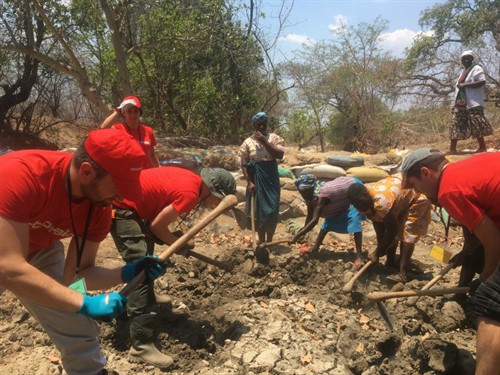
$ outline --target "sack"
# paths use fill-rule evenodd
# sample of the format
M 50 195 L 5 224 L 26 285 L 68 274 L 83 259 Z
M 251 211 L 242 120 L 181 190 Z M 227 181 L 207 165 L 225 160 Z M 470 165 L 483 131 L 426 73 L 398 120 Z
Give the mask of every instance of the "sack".
M 374 167 L 369 167 L 364 166 L 360 167 L 354 167 L 347 170 L 346 175 L 350 177 L 358 178 L 360 180 L 364 183 L 375 182 L 389 176 L 388 172 L 382 169 Z
M 336 166 L 346 169 L 348 169 L 352 167 L 363 166 L 364 164 L 364 158 L 361 156 L 338 155 L 337 155 L 333 155 L 326 158 L 326 161 L 329 165 Z

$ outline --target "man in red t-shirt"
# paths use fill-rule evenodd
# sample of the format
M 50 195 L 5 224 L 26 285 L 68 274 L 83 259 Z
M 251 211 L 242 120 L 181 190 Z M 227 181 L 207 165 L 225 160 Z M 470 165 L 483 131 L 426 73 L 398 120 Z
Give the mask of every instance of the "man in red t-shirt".
M 175 167 L 163 167 L 144 170 L 141 174 L 140 181 L 142 195 L 134 200 L 125 200 L 114 204 L 116 208 L 111 230 L 114 241 L 124 261 L 131 262 L 154 253 L 154 243 L 171 244 L 177 240 L 179 235 L 171 232 L 169 227 L 179 216 L 192 210 L 200 202 L 209 207 L 216 207 L 225 195 L 234 194 L 236 190 L 235 180 L 231 174 L 222 168 L 202 168 L 200 176 L 186 169 Z M 144 282 L 136 291 L 130 294 L 127 310 L 130 321 L 131 346 L 128 357 L 131 362 L 142 362 L 166 369 L 173 364 L 173 358 L 162 353 L 154 346 L 156 319 L 153 308 L 156 303 L 152 282 Z
M 154 131 L 152 128 L 141 123 L 142 109 L 141 103 L 137 97 L 133 96 L 127 96 L 122 101 L 120 105 L 115 109 L 113 113 L 104 120 L 100 127 L 103 129 L 112 127 L 126 132 L 133 136 L 141 146 L 148 157 L 144 168 L 158 167 L 160 165 L 154 149 L 157 143 L 155 138 Z M 121 115 L 123 118 L 123 122 L 116 122 Z
M 126 198 L 133 199 L 140 194 L 139 176 L 146 156 L 132 137 L 116 129 L 92 131 L 86 140 L 74 154 L 54 151 L 30 150 L 12 152 L 0 157 L 0 260 L 0 292 L 6 289 L 14 293 L 33 316 L 43 327 L 53 342 L 60 349 L 63 366 L 68 374 L 97 374 L 103 371 L 106 360 L 100 350 L 94 318 L 113 318 L 125 308 L 127 298 L 115 292 L 90 296 L 84 293 L 86 287 L 92 290 L 104 289 L 130 280 L 143 268 L 148 267 L 148 277 L 156 277 L 164 271 L 164 266 L 150 258 L 141 259 L 137 263 L 108 271 L 94 265 L 99 243 L 107 236 L 111 222 L 111 201 Z M 58 240 L 72 237 L 65 260 L 63 244 Z
M 484 248 L 484 263 L 480 278 L 482 282 L 476 293 L 476 313 L 478 317 L 476 348 L 477 362 L 476 375 L 500 374 L 500 249 L 500 152 L 486 153 L 453 163 L 449 163 L 440 151 L 429 148 L 421 148 L 409 154 L 402 166 L 404 188 L 412 188 L 425 194 L 433 203 L 444 207 L 449 214 L 463 225 L 480 240 Z M 457 262 L 460 264 L 461 256 Z

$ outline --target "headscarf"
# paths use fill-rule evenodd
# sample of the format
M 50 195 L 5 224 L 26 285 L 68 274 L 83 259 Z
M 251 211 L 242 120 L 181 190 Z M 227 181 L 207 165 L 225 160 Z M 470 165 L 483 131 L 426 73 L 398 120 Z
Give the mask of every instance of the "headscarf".
M 296 181 L 295 180 L 295 184 L 299 192 L 307 190 L 313 188 L 313 190 L 316 186 L 318 182 L 317 177 L 312 174 L 307 174 L 303 173 L 305 174 L 300 174 Z
M 265 121 L 269 120 L 268 119 L 268 116 L 266 112 L 257 112 L 252 118 L 252 123 L 254 124 L 258 122 Z

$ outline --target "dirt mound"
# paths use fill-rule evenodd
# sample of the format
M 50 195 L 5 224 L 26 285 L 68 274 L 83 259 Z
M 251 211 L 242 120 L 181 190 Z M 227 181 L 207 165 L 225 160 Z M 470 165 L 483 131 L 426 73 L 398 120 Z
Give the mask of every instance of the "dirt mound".
M 377 306 L 366 299 L 365 294 L 375 290 L 419 289 L 443 266 L 428 255 L 432 243 L 441 240 L 443 230 L 440 224 L 432 223 L 430 234 L 417 245 L 411 270 L 412 280 L 404 286 L 385 279 L 395 271 L 380 264 L 373 266 L 357 281 L 352 294 L 342 294 L 342 287 L 357 270 L 353 264 L 355 253 L 351 240 L 344 237 L 345 242 L 329 234 L 318 254 L 301 254 L 298 250 L 303 244 L 274 246 L 271 250 L 269 266 L 254 262 L 250 231 L 239 231 L 231 215 L 224 215 L 196 237 L 197 250 L 211 257 L 235 262 L 235 271 L 228 273 L 191 258 L 174 256 L 165 276 L 156 282 L 157 295 L 169 296 L 168 301 L 157 306 L 159 339 L 162 350 L 175 358 L 175 366 L 169 371 L 178 374 L 252 374 L 262 373 L 285 374 L 472 374 L 474 367 L 474 321 L 470 298 L 458 303 L 450 297 L 422 298 L 415 307 L 407 307 L 403 300 L 388 300 L 385 305 L 394 322 L 392 331 L 382 317 Z M 57 351 L 41 328 L 10 293 L 0 295 L 0 365 L 6 374 L 62 374 Z M 111 323 L 100 323 L 102 344 L 109 361 L 109 367 L 121 374 L 161 374 L 160 369 L 127 362 L 129 339 L 126 319 L 118 319 Z M 107 239 L 100 250 L 99 262 L 109 267 L 121 266 L 122 262 L 111 240 Z M 374 248 L 375 236 L 368 225 L 364 231 L 365 250 Z M 290 220 L 279 224 L 276 239 L 289 237 Z M 456 285 L 458 271 L 453 270 L 439 284 L 443 287 Z M 455 228 L 451 230 L 454 249 L 461 246 L 460 232 Z M 316 233 L 307 235 L 309 246 Z

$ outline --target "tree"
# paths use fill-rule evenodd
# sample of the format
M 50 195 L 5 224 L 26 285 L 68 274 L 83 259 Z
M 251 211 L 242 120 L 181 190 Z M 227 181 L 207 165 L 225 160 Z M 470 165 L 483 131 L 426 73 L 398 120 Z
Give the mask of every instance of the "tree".
M 473 48 L 479 56 L 479 60 L 484 67 L 489 82 L 493 82 L 497 91 L 500 91 L 500 82 L 499 78 L 500 70 L 500 2 L 496 0 L 478 0 L 474 1 L 454 0 L 448 0 L 447 2 L 438 4 L 426 9 L 422 14 L 419 22 L 423 29 L 428 33 L 417 38 L 408 52 L 406 62 L 408 70 L 408 86 L 413 94 L 418 94 L 434 102 L 437 100 L 446 105 L 449 100 L 449 94 L 454 92 L 460 64 L 459 54 L 464 50 Z
M 390 121 L 388 114 L 397 102 L 400 94 L 400 86 L 397 79 L 401 66 L 400 62 L 381 50 L 380 45 L 380 37 L 386 26 L 386 21 L 377 18 L 373 24 L 361 23 L 355 26 L 342 25 L 333 35 L 331 39 L 306 48 L 299 56 L 301 60 L 300 69 L 289 65 L 287 76 L 295 80 L 297 88 L 298 100 L 307 103 L 307 107 L 316 120 L 317 131 L 320 132 L 327 127 L 334 126 L 341 137 L 337 137 L 345 149 L 375 151 L 384 141 L 380 135 L 380 130 L 384 121 Z
M 0 55 L 2 67 L 1 76 L 1 86 L 4 92 L 0 97 L 0 133 L 11 130 L 10 125 L 6 121 L 7 114 L 12 108 L 28 99 L 32 88 L 36 83 L 39 64 L 39 60 L 30 56 L 30 54 L 11 52 L 5 52 Z M 21 2 L 14 2 L 3 1 L 0 7 L 0 15 L 3 27 L 0 30 L 2 44 L 7 43 L 15 45 L 22 45 L 25 50 L 34 52 L 39 49 L 43 40 L 45 32 L 45 25 L 39 17 L 34 17 L 30 11 L 29 2 L 26 0 Z

